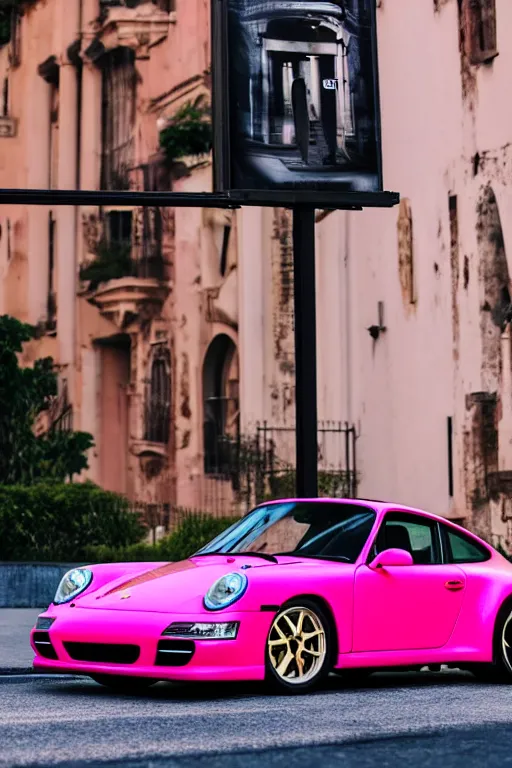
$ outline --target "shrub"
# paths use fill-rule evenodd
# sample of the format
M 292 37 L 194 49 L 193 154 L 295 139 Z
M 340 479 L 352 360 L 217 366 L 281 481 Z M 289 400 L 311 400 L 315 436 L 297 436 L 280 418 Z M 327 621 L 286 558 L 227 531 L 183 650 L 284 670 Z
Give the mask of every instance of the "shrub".
M 239 519 L 240 518 L 216 518 L 206 515 L 192 515 L 185 518 L 174 533 L 158 542 L 155 546 L 143 543 L 139 543 L 124 547 L 94 546 L 87 547 L 85 553 L 89 562 L 118 562 L 169 561 L 176 562 L 185 560 Z
M 128 500 L 116 494 L 105 491 L 91 483 L 77 484 L 56 484 L 43 483 L 30 486 L 0 486 L 0 560 L 11 561 L 48 561 L 83 562 L 89 546 L 100 546 L 123 548 L 136 544 L 145 536 L 145 528 L 138 514 L 131 511 Z
M 95 260 L 83 265 L 80 269 L 79 276 L 81 281 L 90 283 L 89 288 L 94 291 L 100 284 L 112 280 L 135 275 L 135 265 L 131 257 L 131 245 L 128 243 L 108 243 L 102 240 L 98 245 Z
M 207 153 L 211 150 L 212 142 L 212 132 L 210 108 L 203 103 L 203 99 L 200 97 L 193 103 L 188 102 L 181 107 L 167 126 L 160 134 L 160 146 L 164 151 L 168 161 L 172 162 L 189 155 L 199 155 Z

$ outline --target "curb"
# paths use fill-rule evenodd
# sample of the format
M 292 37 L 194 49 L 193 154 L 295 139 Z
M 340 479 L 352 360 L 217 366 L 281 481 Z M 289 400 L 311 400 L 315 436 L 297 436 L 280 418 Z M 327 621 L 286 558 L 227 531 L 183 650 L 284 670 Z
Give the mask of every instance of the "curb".
M 87 675 L 73 674 L 62 674 L 58 672 L 53 673 L 49 672 L 38 672 L 33 667 L 27 668 L 16 667 L 18 668 L 0 667 L 0 683 L 2 678 L 25 677 L 30 677 L 36 679 L 53 679 L 57 678 L 61 679 L 77 679 L 87 677 Z
M 31 675 L 35 674 L 32 666 L 30 667 L 0 667 L 0 677 L 4 676 L 23 675 L 23 676 L 27 675 Z

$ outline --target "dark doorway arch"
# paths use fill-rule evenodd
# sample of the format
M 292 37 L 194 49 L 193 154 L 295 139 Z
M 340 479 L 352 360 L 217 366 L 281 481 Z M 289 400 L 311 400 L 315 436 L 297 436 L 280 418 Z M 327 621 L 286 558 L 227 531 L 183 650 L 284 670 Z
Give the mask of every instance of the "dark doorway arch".
M 204 448 L 204 473 L 225 475 L 229 472 L 230 458 L 233 446 L 238 436 L 239 394 L 238 354 L 236 345 L 230 337 L 221 333 L 212 340 L 205 357 L 203 367 L 203 403 L 204 419 L 203 426 Z

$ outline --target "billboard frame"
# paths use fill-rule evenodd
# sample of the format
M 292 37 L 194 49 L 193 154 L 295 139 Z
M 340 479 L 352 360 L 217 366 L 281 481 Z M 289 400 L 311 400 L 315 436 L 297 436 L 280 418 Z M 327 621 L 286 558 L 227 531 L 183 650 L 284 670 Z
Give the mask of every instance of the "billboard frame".
M 352 209 L 368 207 L 392 207 L 400 201 L 396 192 L 384 191 L 379 77 L 376 0 L 369 0 L 371 24 L 371 44 L 373 75 L 374 126 L 377 157 L 377 171 L 379 190 L 368 192 L 323 191 L 316 189 L 293 188 L 267 190 L 243 189 L 234 188 L 232 184 L 231 119 L 232 118 L 229 97 L 229 59 L 228 0 L 211 0 L 212 56 L 213 185 L 216 194 L 225 194 L 231 197 L 242 197 L 246 204 L 256 204 L 262 206 L 272 206 L 278 204 L 275 200 L 288 200 L 291 205 L 309 205 L 337 209 Z M 259 203 L 252 203 L 257 198 Z

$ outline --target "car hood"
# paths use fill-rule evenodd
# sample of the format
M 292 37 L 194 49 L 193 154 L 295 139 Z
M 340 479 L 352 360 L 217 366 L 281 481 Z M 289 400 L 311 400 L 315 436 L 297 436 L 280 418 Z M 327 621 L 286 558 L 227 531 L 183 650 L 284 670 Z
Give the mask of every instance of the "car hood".
M 247 575 L 262 568 L 278 568 L 286 563 L 298 562 L 295 558 L 286 557 L 275 563 L 252 557 L 229 555 L 213 555 L 193 558 L 181 562 L 162 565 L 131 577 L 123 577 L 103 585 L 96 591 L 89 592 L 75 601 L 76 607 L 95 609 L 156 612 L 183 612 L 200 613 L 204 610 L 203 599 L 208 589 L 222 576 L 233 571 L 240 570 L 242 566 L 251 566 L 245 571 Z M 94 579 L 91 586 L 94 590 Z

